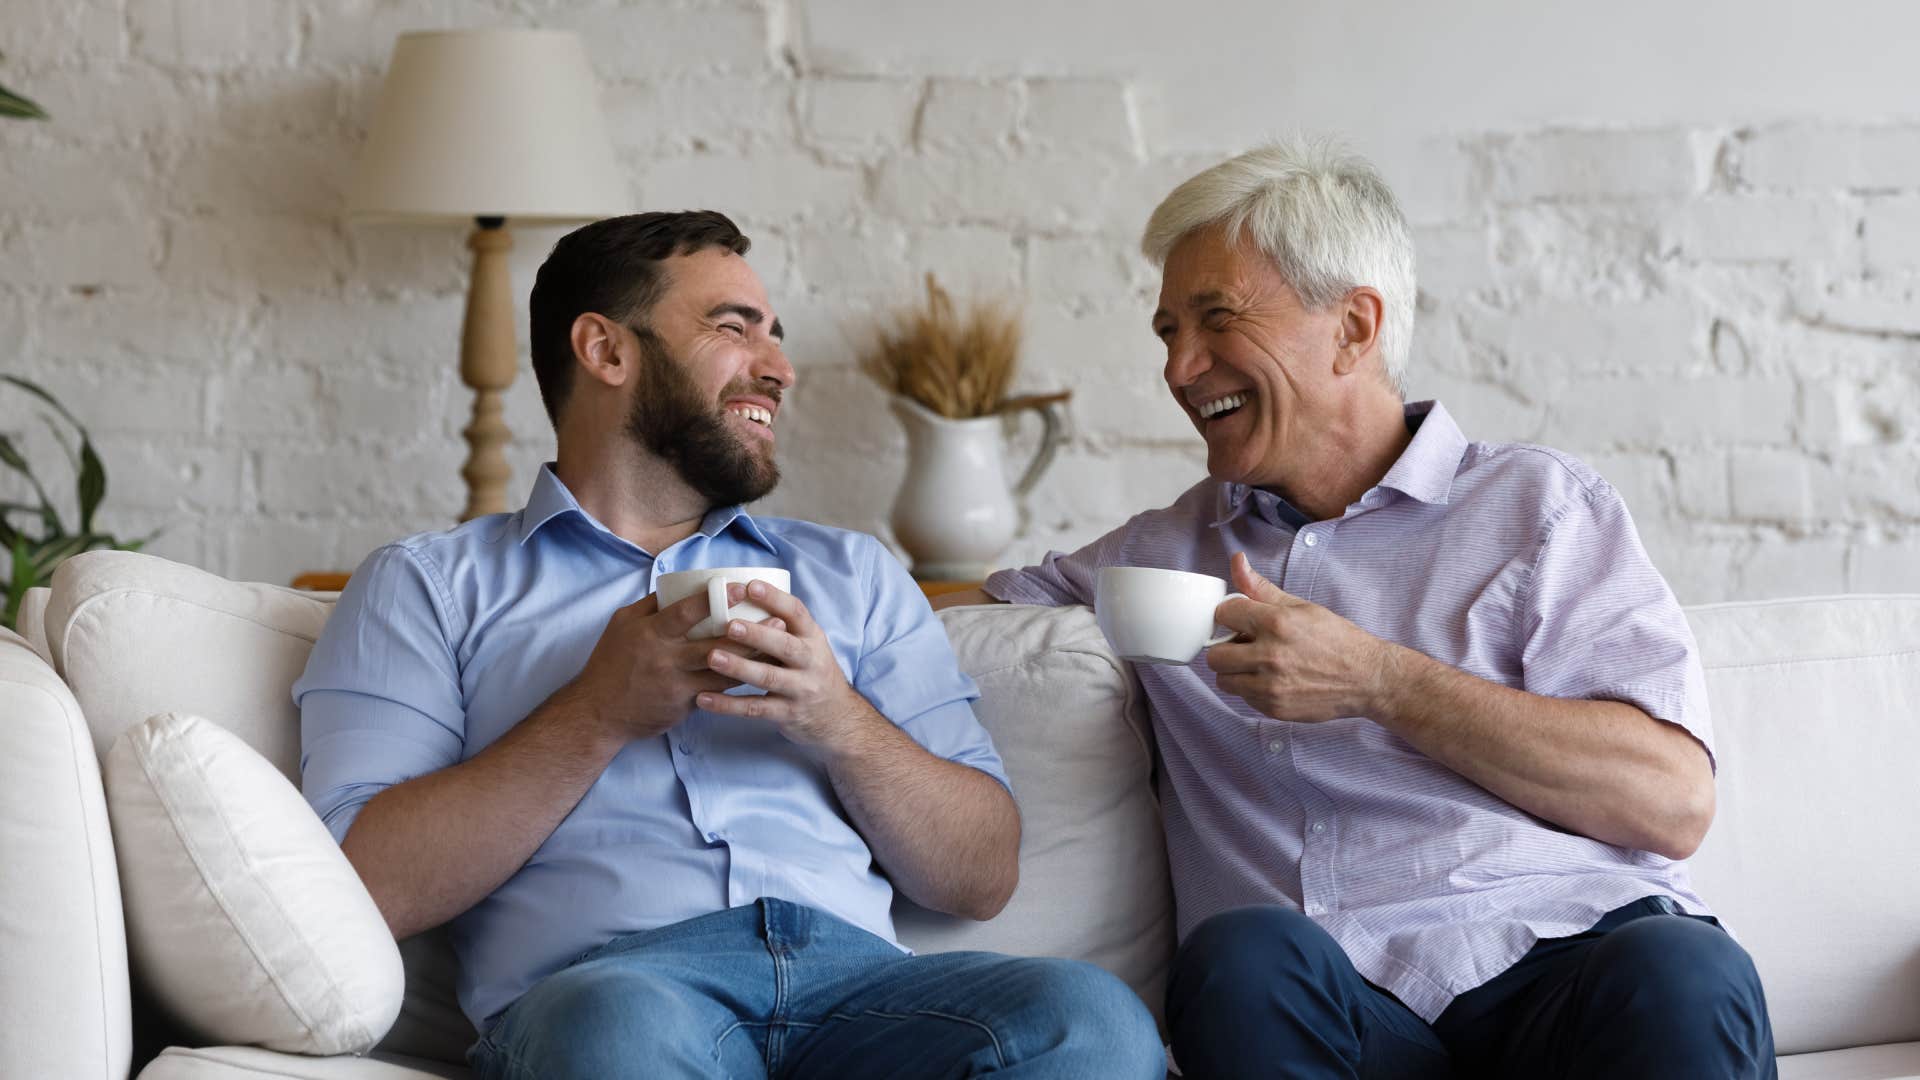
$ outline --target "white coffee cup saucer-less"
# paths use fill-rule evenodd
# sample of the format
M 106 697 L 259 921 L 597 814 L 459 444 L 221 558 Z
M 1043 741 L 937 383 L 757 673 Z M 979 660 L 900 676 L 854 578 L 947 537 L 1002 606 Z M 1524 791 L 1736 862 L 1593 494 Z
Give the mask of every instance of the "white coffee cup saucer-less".
M 1234 634 L 1217 635 L 1213 612 L 1225 600 L 1244 595 L 1229 590 L 1227 581 L 1209 575 L 1157 568 L 1111 566 L 1100 569 L 1096 577 L 1095 619 L 1111 647 L 1123 659 L 1137 663 L 1187 665 L 1207 647 L 1233 639 Z
M 690 630 L 686 636 L 690 640 L 721 637 L 730 620 L 757 622 L 769 618 L 769 612 L 747 601 L 728 605 L 727 588 L 729 584 L 744 584 L 757 580 L 786 592 L 791 592 L 791 575 L 786 569 L 769 567 L 717 567 L 674 572 L 662 575 L 655 581 L 660 607 L 664 608 L 704 590 L 708 597 L 709 615 Z

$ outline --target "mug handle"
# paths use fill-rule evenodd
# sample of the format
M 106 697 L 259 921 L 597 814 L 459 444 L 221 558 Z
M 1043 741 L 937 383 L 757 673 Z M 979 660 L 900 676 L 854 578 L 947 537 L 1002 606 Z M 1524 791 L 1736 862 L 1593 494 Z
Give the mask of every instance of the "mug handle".
M 707 593 L 709 601 L 709 618 L 714 624 L 716 634 L 724 634 L 726 622 L 730 613 L 728 598 L 728 581 L 719 577 L 709 578 L 707 585 Z
M 1203 648 L 1222 644 L 1232 640 L 1239 635 L 1235 632 L 1209 639 Z M 1222 599 L 1221 603 L 1237 598 L 1246 599 L 1246 595 L 1236 591 L 1228 594 Z

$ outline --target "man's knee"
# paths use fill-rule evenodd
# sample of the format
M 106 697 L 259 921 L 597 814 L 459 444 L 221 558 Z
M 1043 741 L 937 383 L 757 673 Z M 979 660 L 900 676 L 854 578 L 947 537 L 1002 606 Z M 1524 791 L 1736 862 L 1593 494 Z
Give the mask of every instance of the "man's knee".
M 1294 911 L 1273 905 L 1229 910 L 1205 920 L 1190 933 L 1180 947 L 1175 963 L 1173 983 L 1193 991 L 1204 985 L 1226 994 L 1264 993 L 1289 984 L 1324 985 L 1350 963 L 1335 940 L 1312 920 Z
M 1673 1045 L 1694 1043 L 1717 1053 L 1720 1048 L 1756 1058 L 1772 1058 L 1772 1039 L 1761 982 L 1749 954 L 1723 931 L 1701 920 L 1675 915 L 1642 917 L 1613 931 L 1598 944 L 1594 962 L 1595 993 L 1605 1001 L 1602 1011 L 1622 1019 L 1646 1036 Z
M 589 964 L 559 972 L 540 982 L 509 1010 L 474 1054 L 476 1072 L 484 1076 L 615 1077 L 629 1074 L 637 1062 L 713 1065 L 718 1059 L 719 1030 L 681 987 L 652 973 L 609 963 Z
M 1008 996 L 1009 1014 L 1002 1021 L 1011 1053 L 1022 1061 L 1043 1055 L 1074 1067 L 1065 1071 L 1076 1074 L 1122 1077 L 1149 1077 L 1158 1080 L 1165 1075 L 1164 1053 L 1152 1016 L 1135 992 L 1114 975 L 1090 963 L 1050 958 L 1027 958 L 1010 962 L 1002 987 Z

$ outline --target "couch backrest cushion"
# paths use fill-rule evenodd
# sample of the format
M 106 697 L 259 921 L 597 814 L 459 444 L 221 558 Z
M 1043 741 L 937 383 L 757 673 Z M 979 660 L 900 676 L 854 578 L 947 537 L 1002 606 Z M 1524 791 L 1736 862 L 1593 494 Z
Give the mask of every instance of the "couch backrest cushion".
M 121 732 L 162 711 L 202 715 L 240 737 L 299 785 L 299 720 L 290 693 L 332 606 L 319 595 L 263 584 L 237 583 L 185 565 L 135 553 L 98 551 L 72 557 L 57 568 L 46 620 L 48 643 L 56 665 L 79 701 L 101 756 Z
M 983 695 L 974 708 L 1005 762 L 1023 821 L 1020 884 L 1004 912 L 983 924 L 929 913 L 902 899 L 894 907 L 902 943 L 922 952 L 974 949 L 1081 959 L 1100 965 L 1127 980 L 1159 1018 L 1173 945 L 1172 902 L 1159 812 L 1151 784 L 1152 757 L 1147 720 L 1127 671 L 1107 647 L 1088 609 L 994 605 L 948 609 L 940 613 L 962 666 L 976 681 Z
M 0 628 L 0 1076 L 120 1080 L 127 1075 L 132 1052 L 131 1009 L 120 889 L 99 768 L 78 703 L 45 660 L 20 637 Z
M 1690 867 L 1697 888 L 1753 955 L 1767 991 L 1779 1052 L 1790 1053 L 1920 1039 L 1920 596 L 1878 595 L 1715 605 L 1688 609 L 1708 678 L 1719 768 L 1717 820 Z

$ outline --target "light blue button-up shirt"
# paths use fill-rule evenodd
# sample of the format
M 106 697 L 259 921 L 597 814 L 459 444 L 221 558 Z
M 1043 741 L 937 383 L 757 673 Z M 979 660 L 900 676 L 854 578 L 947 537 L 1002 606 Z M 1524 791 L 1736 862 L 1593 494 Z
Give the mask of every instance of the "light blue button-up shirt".
M 959 669 L 943 628 L 905 569 L 871 536 L 788 519 L 752 519 L 738 506 L 712 510 L 693 534 L 655 556 L 616 536 L 585 512 L 549 467 L 542 467 L 525 510 L 479 518 L 450 531 L 417 535 L 374 551 L 354 574 L 292 692 L 302 714 L 302 770 L 305 795 L 336 838 L 342 840 L 364 803 L 389 786 L 471 759 L 579 673 L 613 611 L 653 593 L 659 574 L 707 566 L 778 566 L 790 570 L 795 593 L 822 627 L 851 686 L 931 753 L 1006 780 L 1000 758 L 970 709 L 978 689 Z M 813 906 L 892 941 L 891 887 L 837 800 L 823 767 L 768 722 L 695 711 L 673 731 L 626 745 L 572 811 L 512 878 L 450 925 L 462 969 L 458 990 L 464 1012 L 481 1028 L 539 979 L 614 937 L 773 897 Z

